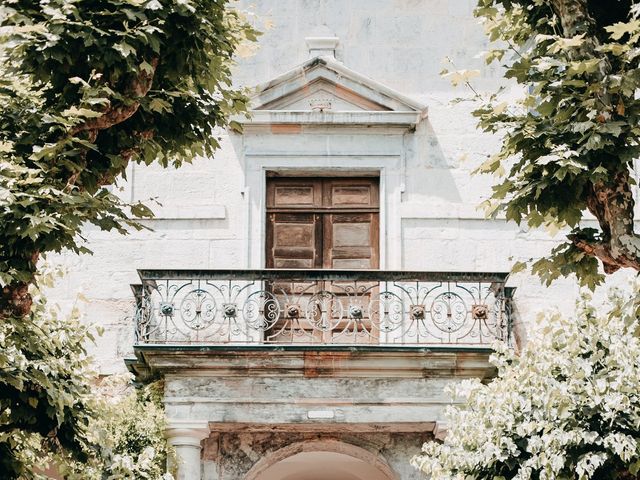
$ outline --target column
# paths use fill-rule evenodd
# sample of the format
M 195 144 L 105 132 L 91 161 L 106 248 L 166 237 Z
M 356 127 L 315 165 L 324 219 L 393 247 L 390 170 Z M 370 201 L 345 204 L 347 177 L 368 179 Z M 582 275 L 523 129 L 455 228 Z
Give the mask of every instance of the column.
M 165 431 L 168 443 L 174 447 L 176 455 L 177 471 L 177 475 L 176 480 L 201 480 L 201 452 L 202 448 L 201 441 L 209 436 L 210 432 L 207 421 L 181 420 L 170 420 Z

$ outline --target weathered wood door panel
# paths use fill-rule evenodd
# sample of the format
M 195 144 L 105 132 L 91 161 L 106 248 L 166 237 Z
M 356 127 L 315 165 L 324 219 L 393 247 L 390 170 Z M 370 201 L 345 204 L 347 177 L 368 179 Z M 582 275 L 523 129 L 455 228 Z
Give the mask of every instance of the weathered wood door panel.
M 378 213 L 346 213 L 337 214 L 331 213 L 324 216 L 323 255 L 323 268 L 342 269 L 365 269 L 378 268 Z
M 269 178 L 267 186 L 267 222 L 266 267 L 271 268 L 292 268 L 367 269 L 379 268 L 379 191 L 377 178 Z M 348 308 L 355 303 L 360 303 L 366 313 L 366 303 L 377 286 L 358 284 L 358 288 L 373 289 L 355 299 L 352 283 L 343 285 L 339 282 L 322 282 L 315 284 L 301 282 L 285 284 L 279 282 L 268 287 L 285 307 L 281 320 L 266 334 L 269 341 L 297 342 L 330 342 L 365 343 L 376 341 L 378 334 L 373 325 L 374 319 L 367 314 L 357 319 L 350 318 Z M 318 292 L 330 293 L 320 298 Z M 298 315 L 291 315 L 297 307 Z
M 270 246 L 267 258 L 267 268 L 322 268 L 320 251 L 323 245 L 321 217 L 313 213 L 270 213 L 268 219 L 267 241 Z

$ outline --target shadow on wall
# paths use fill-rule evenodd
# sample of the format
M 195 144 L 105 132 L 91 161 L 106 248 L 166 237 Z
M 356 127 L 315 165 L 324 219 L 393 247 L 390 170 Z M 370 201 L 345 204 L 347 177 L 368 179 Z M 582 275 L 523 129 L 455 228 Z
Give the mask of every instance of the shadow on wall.
M 438 137 L 428 117 L 419 124 L 414 134 L 405 137 L 406 163 L 406 190 L 410 200 L 418 199 L 422 197 L 431 197 L 442 203 L 460 203 L 462 199 L 452 173 L 453 169 L 458 168 L 458 163 L 446 157 L 439 142 Z

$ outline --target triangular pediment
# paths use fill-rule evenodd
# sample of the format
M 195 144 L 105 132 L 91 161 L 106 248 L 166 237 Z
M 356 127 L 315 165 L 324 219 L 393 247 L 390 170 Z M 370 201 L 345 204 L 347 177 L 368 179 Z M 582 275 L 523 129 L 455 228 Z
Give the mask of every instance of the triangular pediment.
M 257 107 L 256 110 L 277 110 L 300 111 L 390 111 L 391 109 L 383 105 L 325 78 L 319 78 L 306 84 L 300 88 Z
M 252 110 L 256 113 L 260 111 L 281 112 L 318 112 L 329 113 L 352 112 L 386 112 L 419 113 L 422 117 L 427 113 L 425 106 L 383 85 L 348 68 L 332 57 L 317 57 L 306 62 L 297 68 L 277 77 L 270 81 L 257 87 L 252 102 Z

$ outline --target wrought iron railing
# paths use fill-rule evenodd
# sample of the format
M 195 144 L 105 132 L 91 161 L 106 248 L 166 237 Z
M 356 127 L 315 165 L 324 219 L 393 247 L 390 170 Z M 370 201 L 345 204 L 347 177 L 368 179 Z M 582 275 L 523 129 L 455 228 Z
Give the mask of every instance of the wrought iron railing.
M 488 347 L 496 340 L 511 341 L 511 298 L 513 289 L 505 286 L 507 273 L 455 273 L 355 270 L 267 270 L 213 270 L 191 271 L 139 270 L 142 284 L 133 286 L 136 299 L 136 339 L 138 344 L 256 345 L 371 345 L 390 346 L 399 345 Z

